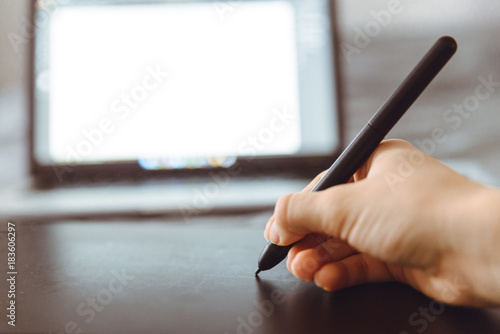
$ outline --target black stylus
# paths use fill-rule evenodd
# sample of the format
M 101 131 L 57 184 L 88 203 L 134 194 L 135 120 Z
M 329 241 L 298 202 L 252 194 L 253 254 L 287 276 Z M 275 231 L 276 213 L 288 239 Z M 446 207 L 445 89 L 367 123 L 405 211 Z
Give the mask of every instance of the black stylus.
M 452 37 L 444 36 L 438 40 L 386 102 L 382 106 L 332 165 L 327 172 L 310 192 L 320 191 L 336 185 L 346 183 L 370 156 L 387 134 L 399 120 L 454 54 L 458 48 L 456 42 Z M 269 270 L 281 262 L 287 255 L 293 244 L 286 246 L 279 246 L 269 241 L 264 248 L 259 258 L 257 274 L 264 270 Z

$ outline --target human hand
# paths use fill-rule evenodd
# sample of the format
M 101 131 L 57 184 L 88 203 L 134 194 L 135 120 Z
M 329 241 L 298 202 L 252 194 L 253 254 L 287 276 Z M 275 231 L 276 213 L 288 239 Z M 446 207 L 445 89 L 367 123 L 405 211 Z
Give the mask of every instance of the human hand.
M 265 237 L 280 245 L 287 245 L 298 241 L 288 254 L 287 267 L 296 276 L 307 281 L 313 281 L 325 290 L 337 290 L 354 285 L 372 282 L 397 281 L 405 283 L 437 300 L 452 304 L 481 306 L 500 305 L 500 206 L 500 191 L 474 182 L 458 174 L 430 156 L 418 150 L 408 143 L 400 140 L 383 141 L 372 155 L 351 179 L 349 183 L 318 192 L 309 193 L 322 175 L 317 176 L 301 193 L 283 196 L 277 203 L 274 214 L 266 226 Z

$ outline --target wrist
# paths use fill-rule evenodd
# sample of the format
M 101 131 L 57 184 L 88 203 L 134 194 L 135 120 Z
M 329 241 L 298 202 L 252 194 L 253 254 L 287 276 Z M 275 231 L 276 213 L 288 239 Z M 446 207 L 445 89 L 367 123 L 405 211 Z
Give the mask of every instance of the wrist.
M 450 205 L 455 207 L 454 221 L 451 225 L 454 231 L 450 231 L 455 240 L 453 240 L 454 248 L 454 252 L 465 255 L 478 257 L 484 260 L 493 260 L 500 251 L 500 190 L 490 187 L 474 183 L 474 187 L 466 187 L 463 192 L 467 194 L 460 202 Z
M 500 266 L 500 257 L 497 255 L 500 254 L 500 189 L 484 186 L 483 187 L 482 195 L 477 197 L 479 202 L 477 205 L 478 219 L 477 223 L 478 223 L 477 229 L 481 230 L 477 232 L 482 240 L 478 240 L 481 244 L 482 256 L 492 261 L 497 262 Z
M 465 187 L 460 200 L 455 203 L 450 203 L 450 207 L 454 207 L 454 213 L 446 231 L 450 235 L 448 246 L 442 257 L 441 268 L 450 274 L 448 279 L 461 281 L 463 292 L 477 299 L 478 305 L 500 304 L 500 253 L 500 190 L 474 183 L 474 187 Z

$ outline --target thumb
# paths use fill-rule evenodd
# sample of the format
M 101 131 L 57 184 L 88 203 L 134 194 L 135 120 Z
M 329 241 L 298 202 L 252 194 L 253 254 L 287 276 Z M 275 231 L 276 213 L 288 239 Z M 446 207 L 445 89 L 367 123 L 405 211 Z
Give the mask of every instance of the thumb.
M 345 240 L 349 231 L 355 223 L 356 218 L 363 207 L 359 201 L 361 193 L 358 188 L 362 182 L 339 185 L 322 191 L 310 193 L 298 193 L 285 195 L 279 199 L 276 205 L 274 214 L 275 220 L 272 224 L 269 233 L 269 238 L 271 242 L 280 245 L 288 245 L 301 239 L 306 235 L 312 233 L 322 233 Z

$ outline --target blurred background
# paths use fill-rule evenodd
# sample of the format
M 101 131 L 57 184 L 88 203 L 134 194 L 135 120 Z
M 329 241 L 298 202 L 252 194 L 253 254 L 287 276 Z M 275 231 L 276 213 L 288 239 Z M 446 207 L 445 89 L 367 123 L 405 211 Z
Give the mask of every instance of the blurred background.
M 38 217 L 26 219 L 29 224 L 19 226 L 19 278 L 19 322 L 33 328 L 63 328 L 69 319 L 75 319 L 75 308 L 90 297 L 107 290 L 101 288 L 110 284 L 110 269 L 122 270 L 138 279 L 89 326 L 101 332 L 108 332 L 105 326 L 129 332 L 140 325 L 142 333 L 151 325 L 164 331 L 171 326 L 181 326 L 183 321 L 192 326 L 209 326 L 203 330 L 234 323 L 238 315 L 253 314 L 255 302 L 269 299 L 268 294 L 277 291 L 254 283 L 253 273 L 257 253 L 262 247 L 262 226 L 271 212 L 249 216 L 231 216 L 234 210 L 220 213 L 228 216 L 196 219 L 182 212 L 186 225 L 178 225 L 181 219 L 167 220 L 173 223 L 129 224 L 100 224 L 98 219 L 88 228 L 86 223 L 40 224 Z M 458 52 L 388 136 L 405 139 L 472 179 L 500 188 L 500 0 L 338 0 L 338 9 L 343 108 L 341 123 L 343 144 L 348 143 L 401 82 L 437 39 L 444 35 L 452 35 L 458 42 Z M 29 0 L 0 0 L 0 216 L 7 203 L 1 199 L 4 193 L 13 193 L 28 180 L 28 45 L 12 43 L 11 34 L 30 35 Z M 431 307 L 430 301 L 411 291 L 376 286 L 344 293 L 331 298 L 318 290 L 293 290 L 284 313 L 278 311 L 269 323 L 275 332 L 284 316 L 295 320 L 290 325 L 296 330 L 310 327 L 309 315 L 328 314 L 327 320 L 342 331 L 353 332 L 357 325 L 369 327 L 371 332 L 387 327 L 404 329 L 414 325 L 407 317 L 423 307 Z M 464 333 L 480 325 L 493 328 L 493 320 L 479 310 L 471 311 L 448 308 L 446 313 L 434 323 L 435 332 L 449 332 L 449 326 Z M 97 199 L 103 209 L 116 199 L 101 194 Z M 142 203 L 157 195 L 134 190 L 133 196 L 142 199 Z M 280 271 L 276 270 L 270 281 L 278 285 Z M 317 301 L 321 312 L 312 306 L 306 313 L 301 311 Z M 266 184 L 274 204 L 273 183 Z M 366 315 L 366 321 L 358 321 L 360 314 Z M 249 198 L 246 184 L 244 202 Z M 56 202 L 65 208 L 65 201 Z M 236 5 L 240 0 L 227 2 Z
M 350 140 L 373 113 L 384 101 L 438 37 L 448 35 L 455 37 L 460 48 L 457 54 L 392 132 L 389 136 L 406 139 L 471 178 L 496 186 L 500 186 L 500 133 L 500 87 L 493 85 L 491 91 L 481 90 L 491 94 L 485 99 L 474 99 L 477 87 L 484 81 L 500 82 L 500 2 L 493 0 L 433 1 L 429 0 L 409 1 L 372 0 L 368 2 L 359 0 L 338 0 L 339 11 L 341 46 L 341 64 L 343 75 L 344 110 L 342 125 L 344 143 Z M 0 186 L 4 189 L 17 183 L 28 176 L 27 153 L 27 44 L 22 44 L 15 48 L 9 39 L 9 33 L 19 33 L 30 20 L 28 16 L 29 0 L 0 0 Z M 469 102 L 471 111 L 459 113 L 453 108 Z M 380 13 L 389 9 L 394 12 L 389 18 Z

